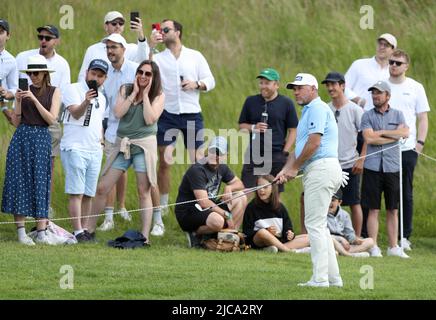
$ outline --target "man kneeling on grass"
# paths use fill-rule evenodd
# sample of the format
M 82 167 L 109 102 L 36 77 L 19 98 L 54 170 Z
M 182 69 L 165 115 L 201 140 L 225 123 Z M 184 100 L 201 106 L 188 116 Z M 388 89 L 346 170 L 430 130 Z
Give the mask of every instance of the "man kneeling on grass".
M 242 222 L 244 212 L 247 202 L 247 197 L 239 192 L 245 188 L 240 179 L 235 176 L 226 164 L 221 163 L 225 160 L 227 153 L 227 142 L 225 138 L 217 136 L 210 143 L 208 150 L 208 154 L 206 157 L 190 167 L 183 177 L 179 190 L 176 202 L 178 203 L 190 201 L 189 203 L 176 205 L 175 212 L 177 220 L 181 228 L 187 233 L 188 243 L 188 247 L 200 247 L 200 242 L 203 235 L 212 234 L 216 233 L 225 228 L 238 229 Z M 238 197 L 224 204 L 209 208 L 215 205 L 220 188 L 221 181 L 225 182 L 224 194 L 219 200 L 224 201 L 230 200 L 233 197 Z M 195 207 L 196 202 L 200 205 L 202 209 L 211 208 L 207 210 L 202 211 Z
M 327 224 L 333 239 L 335 249 L 340 255 L 356 257 L 370 257 L 369 250 L 374 247 L 374 242 L 372 238 L 363 239 L 356 236 L 349 214 L 340 207 L 342 200 L 342 192 L 340 188 L 333 196 L 329 208 L 327 220 Z

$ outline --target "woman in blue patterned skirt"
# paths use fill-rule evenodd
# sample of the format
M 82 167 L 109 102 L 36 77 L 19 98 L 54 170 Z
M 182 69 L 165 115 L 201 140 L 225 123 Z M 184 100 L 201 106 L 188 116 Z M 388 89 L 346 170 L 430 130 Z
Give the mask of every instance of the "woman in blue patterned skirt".
M 34 217 L 37 221 L 37 227 L 38 235 L 35 242 L 51 244 L 45 230 L 48 214 L 50 195 L 51 163 L 51 138 L 47 126 L 56 122 L 60 106 L 60 93 L 59 89 L 50 85 L 50 77 L 49 73 L 54 71 L 47 68 L 47 61 L 42 55 L 28 57 L 27 70 L 19 70 L 28 74 L 32 82 L 28 90 L 18 90 L 16 96 L 14 124 L 18 127 L 13 136 L 7 153 L 6 168 L 2 202 L 2 212 L 14 214 L 18 235 L 19 242 L 28 245 L 35 245 L 34 241 L 26 235 L 24 224 L 25 217 Z

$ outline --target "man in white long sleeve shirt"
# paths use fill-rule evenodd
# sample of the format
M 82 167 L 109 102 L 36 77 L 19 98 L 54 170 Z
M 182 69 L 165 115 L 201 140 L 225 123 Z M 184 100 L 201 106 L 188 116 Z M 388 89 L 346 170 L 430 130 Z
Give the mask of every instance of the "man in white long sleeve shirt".
M 137 44 L 132 43 L 128 43 L 126 49 L 124 57 L 128 60 L 139 63 L 149 58 L 149 46 L 144 35 L 142 23 L 140 18 L 138 18 L 137 22 L 132 22 L 131 25 L 133 31 L 137 33 L 137 37 L 138 41 Z M 84 79 L 89 63 L 94 59 L 101 59 L 109 63 L 107 56 L 105 43 L 99 42 L 94 44 L 87 48 L 78 77 L 79 82 Z M 107 13 L 104 19 L 104 29 L 107 36 L 116 33 L 122 35 L 125 27 L 125 19 L 121 13 L 117 11 L 112 11 Z
M 183 27 L 179 22 L 166 19 L 161 22 L 161 32 L 153 33 L 150 39 L 150 48 L 154 49 L 158 42 L 164 42 L 166 49 L 153 56 L 153 60 L 157 63 L 160 69 L 163 89 L 166 96 L 164 110 L 159 120 L 157 137 L 159 149 L 159 159 L 158 180 L 159 190 L 161 194 L 160 203 L 163 206 L 168 204 L 168 196 L 170 188 L 170 165 L 178 133 L 183 132 L 185 146 L 188 150 L 192 162 L 196 161 L 196 151 L 204 142 L 202 131 L 204 125 L 199 100 L 201 91 L 207 92 L 215 88 L 215 81 L 205 57 L 198 51 L 183 46 L 182 39 Z M 157 209 L 154 214 L 154 225 L 151 235 L 163 235 L 163 225 L 160 213 Z

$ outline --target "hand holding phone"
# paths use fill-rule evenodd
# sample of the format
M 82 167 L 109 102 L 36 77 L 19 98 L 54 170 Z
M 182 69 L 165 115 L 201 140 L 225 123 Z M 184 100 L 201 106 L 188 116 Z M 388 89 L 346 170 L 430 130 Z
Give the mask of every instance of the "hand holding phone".
M 98 97 L 98 88 L 97 81 L 95 80 L 89 80 L 88 82 L 87 80 L 87 84 L 89 88 L 89 89 L 93 89 L 94 90 L 96 95 L 95 97 Z
M 138 17 L 139 19 L 139 12 L 135 11 L 131 12 L 130 13 L 130 20 L 131 24 L 133 22 L 139 22 Z M 130 25 L 131 29 L 135 29 L 132 26 L 132 24 Z
M 19 89 L 23 91 L 27 91 L 29 90 L 28 79 L 26 78 L 19 78 Z

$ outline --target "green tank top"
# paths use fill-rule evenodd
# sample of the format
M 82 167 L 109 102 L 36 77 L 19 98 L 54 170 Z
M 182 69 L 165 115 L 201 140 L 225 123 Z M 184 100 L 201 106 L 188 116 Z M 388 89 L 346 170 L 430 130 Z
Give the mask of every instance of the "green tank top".
M 157 122 L 151 125 L 146 125 L 143 114 L 143 103 L 136 105 L 131 105 L 128 111 L 120 120 L 117 133 L 118 137 L 122 138 L 127 137 L 130 139 L 138 139 L 157 134 Z M 131 154 L 135 154 L 140 153 L 143 151 L 140 147 L 132 145 L 131 148 Z M 126 92 L 128 96 L 131 92 L 131 89 L 126 84 Z

